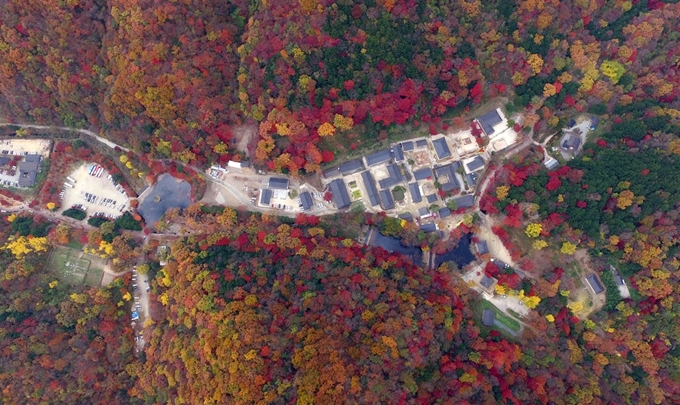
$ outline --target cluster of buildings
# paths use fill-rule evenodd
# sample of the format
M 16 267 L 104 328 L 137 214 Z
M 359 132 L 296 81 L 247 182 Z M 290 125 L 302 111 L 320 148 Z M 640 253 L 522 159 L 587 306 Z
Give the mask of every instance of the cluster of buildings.
M 299 209 L 303 211 L 310 211 L 315 205 L 311 191 L 303 191 L 298 195 L 296 201 L 289 193 L 290 183 L 288 179 L 279 177 L 270 177 L 266 186 L 260 190 L 259 206 L 274 208 L 291 211 L 295 210 L 295 203 L 297 203 Z
M 434 231 L 438 228 L 430 220 L 449 217 L 453 211 L 474 206 L 474 191 L 491 152 L 503 149 L 516 141 L 517 134 L 507 125 L 507 121 L 500 110 L 494 110 L 477 118 L 472 124 L 481 130 L 482 136 L 488 137 L 493 150 L 481 148 L 472 132 L 473 128 L 453 134 L 442 134 L 395 143 L 388 148 L 371 153 L 322 172 L 337 209 L 348 208 L 353 202 L 361 201 L 368 210 L 391 212 L 404 219 L 416 218 L 424 231 Z
M 38 172 L 40 171 L 40 164 L 42 159 L 41 155 L 35 154 L 28 154 L 23 156 L 17 167 L 14 162 L 16 161 L 14 157 L 6 156 L 0 156 L 0 168 L 4 168 L 1 173 L 0 178 L 2 185 L 8 186 L 28 188 L 33 186 L 36 181 Z

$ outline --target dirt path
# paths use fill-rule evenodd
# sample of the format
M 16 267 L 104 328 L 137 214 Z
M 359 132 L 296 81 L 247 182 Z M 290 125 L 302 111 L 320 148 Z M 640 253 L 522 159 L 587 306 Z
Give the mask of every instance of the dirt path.
M 87 135 L 96 139 L 100 142 L 105 144 L 111 148 L 115 148 L 117 147 L 127 152 L 129 151 L 129 149 L 108 140 L 89 130 L 76 128 L 53 126 L 47 126 L 28 124 L 2 123 L 0 123 L 0 126 L 13 126 L 22 128 L 37 129 L 57 130 L 68 131 L 73 131 Z
M 242 151 L 247 155 L 245 156 L 250 156 L 249 147 L 252 143 L 256 142 L 257 130 L 257 126 L 248 124 L 244 124 L 233 127 L 233 143 L 237 150 Z
M 513 267 L 517 267 L 516 263 L 513 261 L 509 252 L 498 236 L 492 232 L 493 220 L 484 214 L 479 214 L 482 219 L 477 235 L 480 240 L 485 240 L 491 257 L 498 259 Z

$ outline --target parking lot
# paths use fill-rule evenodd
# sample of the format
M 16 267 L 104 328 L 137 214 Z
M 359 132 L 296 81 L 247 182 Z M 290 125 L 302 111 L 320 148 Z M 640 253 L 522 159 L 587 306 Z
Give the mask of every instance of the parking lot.
M 6 140 L 0 140 L 0 153 L 6 155 L 14 155 L 37 154 L 42 155 L 44 159 L 49 158 L 51 141 L 44 139 L 8 139 Z
M 68 176 L 75 180 L 75 184 L 65 179 L 65 182 L 73 187 L 63 185 L 62 210 L 70 208 L 73 206 L 79 206 L 87 212 L 88 216 L 101 216 L 111 218 L 116 218 L 129 208 L 129 199 L 120 185 L 116 185 L 113 181 L 106 170 L 101 170 L 101 175 L 98 177 L 89 174 L 92 163 L 84 163 Z
M 5 187 L 18 187 L 19 174 L 18 167 L 18 162 L 7 165 L 0 168 L 0 186 Z M 7 157 L 12 158 L 12 155 Z

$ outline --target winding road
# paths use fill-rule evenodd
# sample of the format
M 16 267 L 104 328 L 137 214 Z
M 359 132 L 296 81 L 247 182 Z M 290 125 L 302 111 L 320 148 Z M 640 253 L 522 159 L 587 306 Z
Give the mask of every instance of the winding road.
M 253 205 L 248 197 L 244 196 L 238 189 L 228 182 L 208 176 L 202 169 L 182 162 L 169 159 L 162 159 L 166 161 L 171 161 L 193 170 L 202 176 L 208 181 L 220 186 L 230 192 L 241 205 L 246 206 L 250 211 L 269 212 L 272 210 Z M 20 128 L 48 130 L 56 130 L 78 132 L 94 139 L 111 148 L 118 148 L 129 153 L 130 149 L 117 144 L 105 138 L 90 130 L 66 127 L 0 122 L 0 127 L 12 126 Z M 88 229 L 92 227 L 88 224 L 66 218 L 48 210 L 37 207 L 31 208 L 26 203 L 17 201 L 19 207 L 8 211 L 29 211 L 38 213 L 54 220 L 70 223 Z M 139 276 L 140 298 L 143 318 L 139 320 L 150 318 L 149 305 L 149 297 L 145 290 L 148 285 L 148 278 Z M 474 209 L 479 212 L 479 201 L 485 192 L 498 167 L 486 172 L 481 184 L 475 191 Z M 533 144 L 541 145 L 532 139 L 533 130 L 522 142 L 505 151 L 502 158 L 507 159 Z M 324 204 L 323 210 L 312 212 L 316 215 L 334 214 L 335 210 L 330 209 Z M 144 244 L 148 243 L 148 237 L 142 232 L 131 232 L 136 236 L 144 239 Z M 131 269 L 121 272 L 106 271 L 111 275 L 118 276 L 128 273 Z M 266 176 L 252 175 L 251 180 L 262 182 Z M 144 345 L 143 336 L 137 344 L 140 350 Z M 280 211 L 278 215 L 295 215 L 295 213 Z M 179 236 L 173 233 L 159 233 L 155 235 L 166 235 Z M 543 143 L 547 144 L 552 135 Z M 526 327 L 527 325 L 520 321 Z

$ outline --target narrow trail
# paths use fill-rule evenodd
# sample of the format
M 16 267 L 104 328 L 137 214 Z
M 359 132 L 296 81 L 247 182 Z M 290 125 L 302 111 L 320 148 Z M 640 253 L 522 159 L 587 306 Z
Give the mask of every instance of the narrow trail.
M 69 131 L 81 133 L 96 139 L 100 142 L 105 144 L 111 148 L 119 148 L 129 153 L 130 149 L 126 148 L 98 135 L 98 134 L 89 130 L 76 128 L 55 126 L 47 126 L 31 124 L 22 124 L 14 123 L 0 122 L 0 127 L 7 126 L 13 126 L 22 128 L 33 129 L 58 130 L 65 131 Z

